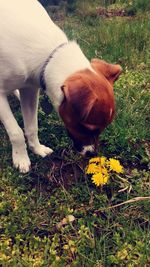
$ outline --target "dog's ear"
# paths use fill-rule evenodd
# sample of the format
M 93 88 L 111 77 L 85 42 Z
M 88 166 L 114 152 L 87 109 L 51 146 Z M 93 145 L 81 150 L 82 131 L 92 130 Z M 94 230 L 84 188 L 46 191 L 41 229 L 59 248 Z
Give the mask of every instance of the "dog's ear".
M 88 82 L 83 81 L 82 78 L 79 78 L 75 79 L 71 79 L 67 81 L 66 82 L 61 88 L 64 94 L 64 101 L 69 108 L 71 113 L 73 113 L 76 118 L 81 121 L 85 121 L 88 116 L 94 105 L 97 100 L 97 98 L 93 91 L 92 91 Z
M 116 64 L 110 64 L 102 60 L 96 59 L 92 59 L 91 61 L 91 65 L 92 67 L 97 73 L 102 74 L 106 77 L 109 82 L 113 84 L 118 78 L 122 71 L 122 69 L 120 65 Z

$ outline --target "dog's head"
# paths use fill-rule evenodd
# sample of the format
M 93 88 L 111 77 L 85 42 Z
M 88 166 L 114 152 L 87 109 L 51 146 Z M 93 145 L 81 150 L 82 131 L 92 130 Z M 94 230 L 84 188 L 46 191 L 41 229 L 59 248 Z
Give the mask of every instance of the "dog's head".
M 114 116 L 115 108 L 113 85 L 115 81 L 119 76 L 122 70 L 120 65 L 109 64 L 104 61 L 96 59 L 91 60 L 91 70 L 87 69 L 83 71 L 79 71 L 68 78 L 64 83 L 62 87 L 62 90 L 64 94 L 64 98 L 59 108 L 59 113 L 64 122 L 67 129 L 69 135 L 73 141 L 75 147 L 81 154 L 86 155 L 93 156 L 97 149 L 98 143 L 98 139 L 99 135 L 104 129 L 112 120 Z

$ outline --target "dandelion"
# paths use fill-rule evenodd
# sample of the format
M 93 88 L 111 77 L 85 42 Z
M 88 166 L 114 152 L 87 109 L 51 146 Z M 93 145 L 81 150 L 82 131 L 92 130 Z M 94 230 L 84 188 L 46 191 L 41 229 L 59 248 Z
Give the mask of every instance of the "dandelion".
M 102 165 L 105 165 L 107 158 L 103 156 L 101 157 L 96 157 L 92 158 L 89 160 L 89 164 L 96 163 L 94 164 L 99 163 Z
M 89 164 L 94 163 L 99 163 L 100 161 L 100 157 L 93 157 L 95 158 L 91 158 L 89 161 Z
M 89 160 L 89 164 L 86 169 L 86 173 L 90 175 L 91 175 L 92 182 L 97 186 L 102 186 L 109 182 L 110 175 L 114 172 L 119 173 L 123 173 L 123 168 L 118 160 L 112 158 L 108 159 L 106 157 L 102 156 L 103 157 L 96 157 Z
M 107 158 L 103 156 L 100 158 L 100 162 L 101 166 L 105 166 L 107 163 Z
M 92 179 L 91 177 L 93 183 L 97 186 L 99 186 L 103 185 L 107 183 L 109 178 L 109 175 L 106 169 L 103 169 L 103 171 L 92 175 Z
M 100 171 L 100 166 L 99 166 L 94 163 L 92 163 L 88 165 L 86 172 L 88 174 L 92 174 L 96 173 Z
M 118 162 L 120 161 L 112 158 L 110 158 L 109 160 L 109 164 L 108 162 L 110 169 L 110 170 L 115 171 L 117 173 L 123 173 L 123 166 L 121 166 L 120 162 Z

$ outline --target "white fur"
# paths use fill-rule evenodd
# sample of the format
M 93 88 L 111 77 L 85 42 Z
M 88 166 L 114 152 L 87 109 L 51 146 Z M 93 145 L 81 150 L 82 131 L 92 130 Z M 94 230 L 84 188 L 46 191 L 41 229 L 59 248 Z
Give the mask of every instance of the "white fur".
M 76 72 L 87 68 L 91 69 L 90 63 L 89 62 L 82 52 L 78 45 L 74 42 L 70 42 L 62 48 L 56 53 L 54 58 L 50 61 L 46 68 L 45 72 L 45 76 L 47 87 L 47 93 L 51 99 L 56 109 L 58 109 L 59 106 L 63 98 L 63 94 L 61 89 L 60 89 L 67 77 Z
M 86 156 L 86 152 L 94 152 L 94 145 L 86 145 L 88 146 L 83 146 L 82 151 L 79 153 L 84 156 L 85 154 Z
M 12 1 L 0 0 L 0 118 L 6 129 L 12 144 L 12 151 L 13 163 L 21 172 L 25 172 L 29 171 L 30 165 L 30 161 L 27 153 L 23 131 L 19 127 L 10 109 L 7 99 L 7 95 L 18 88 L 20 91 L 20 101 L 24 122 L 25 134 L 28 140 L 29 145 L 33 151 L 43 157 L 52 152 L 52 150 L 40 144 L 38 139 L 37 130 L 38 132 L 37 117 L 38 91 L 39 83 L 39 75 L 44 64 L 51 52 L 60 44 L 68 41 L 66 36 L 52 21 L 44 9 L 37 0 L 14 0 Z M 75 42 L 69 42 L 67 45 L 58 50 L 50 61 L 45 70 L 45 77 L 47 92 L 56 108 L 58 108 L 63 98 L 63 94 L 60 88 L 68 77 L 75 72 L 87 68 L 91 68 L 89 62 Z
M 16 89 L 13 93 L 14 93 L 14 94 L 18 99 L 19 101 L 20 99 L 20 95 L 19 90 Z

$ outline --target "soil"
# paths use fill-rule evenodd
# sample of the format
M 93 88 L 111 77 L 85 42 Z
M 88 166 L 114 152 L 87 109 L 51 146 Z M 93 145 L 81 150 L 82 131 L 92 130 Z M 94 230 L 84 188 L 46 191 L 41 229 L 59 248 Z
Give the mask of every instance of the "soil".
M 66 189 L 74 184 L 78 184 L 79 180 L 84 176 L 85 176 L 85 169 L 87 165 L 88 161 L 82 158 L 80 162 L 74 160 L 68 159 L 68 154 L 66 150 L 64 149 L 65 150 L 58 151 L 57 154 L 55 153 L 42 159 L 41 163 L 38 163 L 38 171 L 37 169 L 37 165 L 32 166 L 32 170 L 30 175 L 33 179 L 34 182 L 39 181 L 43 184 L 50 184 L 51 188 L 63 186 Z

